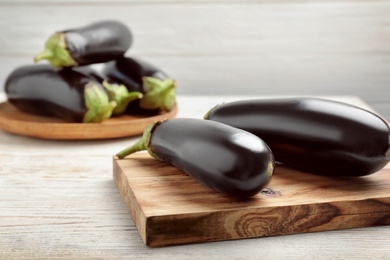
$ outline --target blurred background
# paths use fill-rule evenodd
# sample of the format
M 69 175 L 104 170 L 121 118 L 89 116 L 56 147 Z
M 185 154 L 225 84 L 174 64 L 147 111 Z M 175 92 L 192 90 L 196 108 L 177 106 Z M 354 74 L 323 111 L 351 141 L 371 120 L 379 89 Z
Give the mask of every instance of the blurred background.
M 178 81 L 178 95 L 351 95 L 361 97 L 384 116 L 390 119 L 390 1 L 348 0 L 283 0 L 279 1 L 261 0 L 244 1 L 234 0 L 117 0 L 113 1 L 93 0 L 0 0 L 0 93 L 8 73 L 18 66 L 32 63 L 33 56 L 42 50 L 46 40 L 54 31 L 86 25 L 97 20 L 116 19 L 126 23 L 133 32 L 134 42 L 127 54 L 149 61 L 165 71 Z

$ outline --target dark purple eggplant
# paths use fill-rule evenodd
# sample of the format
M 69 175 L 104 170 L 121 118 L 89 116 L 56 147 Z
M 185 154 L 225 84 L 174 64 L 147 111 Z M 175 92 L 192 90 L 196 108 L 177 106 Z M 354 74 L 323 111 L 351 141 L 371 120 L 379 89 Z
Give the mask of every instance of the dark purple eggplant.
M 105 64 L 102 70 L 102 74 L 110 80 L 119 84 L 122 84 L 127 87 L 130 92 L 134 91 L 138 91 L 143 94 L 143 98 L 139 100 L 139 107 L 146 110 L 152 110 L 169 111 L 173 109 L 176 104 L 176 82 L 172 79 L 163 71 L 149 63 L 142 60 L 130 57 L 122 57 Z
M 126 110 L 129 104 L 134 101 L 141 99 L 144 95 L 138 91 L 134 91 L 130 92 L 124 85 L 120 84 L 113 83 L 106 77 L 97 70 L 89 66 L 82 66 L 78 67 L 72 69 L 76 71 L 93 78 L 94 79 L 99 82 L 104 86 L 110 100 L 115 102 L 116 105 L 111 115 L 115 116 L 122 115 Z
M 388 163 L 390 158 L 389 145 L 389 125 L 377 115 L 361 108 L 344 103 L 329 100 L 313 98 L 283 98 L 277 99 L 246 100 L 222 104 L 210 110 L 205 117 L 205 119 L 216 121 L 251 132 L 264 140 L 272 150 L 276 161 L 288 167 L 312 173 L 330 176 L 362 176 L 371 174 L 381 169 Z
M 274 164 L 272 152 L 266 144 L 259 138 L 251 133 L 216 122 L 199 119 L 183 118 L 175 118 L 152 124 L 145 129 L 143 137 L 135 144 L 118 153 L 117 157 L 121 159 L 132 153 L 143 150 L 147 150 L 151 156 L 159 160 L 169 163 L 205 185 L 219 192 L 241 198 L 247 198 L 255 195 L 268 184 L 273 174 Z
M 104 21 L 96 22 L 84 27 L 65 30 L 54 33 L 46 42 L 44 51 L 35 56 L 34 60 L 37 61 L 45 59 L 56 68 L 70 67 L 86 65 L 97 63 L 101 63 L 116 59 L 124 55 L 131 45 L 133 40 L 132 34 L 128 27 L 121 22 L 108 20 L 110 21 Z
M 88 123 L 97 122 L 101 122 L 110 117 L 116 104 L 115 102 L 109 100 L 104 88 L 99 82 L 79 72 L 68 69 L 59 71 L 47 64 L 43 65 L 31 65 L 19 67 L 10 74 L 7 79 L 5 85 L 5 91 L 9 102 L 22 111 L 28 113 L 61 118 L 71 122 L 83 122 Z

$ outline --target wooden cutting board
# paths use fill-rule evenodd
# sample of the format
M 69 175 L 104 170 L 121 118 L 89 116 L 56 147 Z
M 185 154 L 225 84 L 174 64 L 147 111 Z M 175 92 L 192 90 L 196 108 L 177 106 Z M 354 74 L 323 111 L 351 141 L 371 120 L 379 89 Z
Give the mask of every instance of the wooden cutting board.
M 274 175 L 268 187 L 250 200 L 240 200 L 219 194 L 200 184 L 184 173 L 165 163 L 155 160 L 146 153 L 136 153 L 122 160 L 114 159 L 114 180 L 125 202 L 145 244 L 152 247 L 211 241 L 239 239 L 321 231 L 390 224 L 390 165 L 373 175 L 357 178 L 333 178 L 300 172 L 281 167 L 276 167 Z

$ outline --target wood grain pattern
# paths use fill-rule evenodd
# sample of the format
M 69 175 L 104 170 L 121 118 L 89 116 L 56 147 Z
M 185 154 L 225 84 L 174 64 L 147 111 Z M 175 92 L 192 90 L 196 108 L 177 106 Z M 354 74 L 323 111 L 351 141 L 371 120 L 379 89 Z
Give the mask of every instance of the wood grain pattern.
M 277 167 L 274 175 L 269 186 L 256 196 L 247 201 L 242 201 L 219 194 L 203 186 L 184 173 L 165 163 L 157 161 L 145 153 L 139 153 L 122 160 L 114 159 L 114 179 L 127 205 L 144 242 L 150 247 L 220 240 L 225 240 L 290 234 L 390 224 L 390 165 L 372 175 L 362 178 L 332 178 L 294 171 L 286 168 Z
M 93 123 L 89 124 L 81 123 L 70 123 L 58 118 L 41 116 L 29 114 L 20 111 L 13 106 L 8 102 L 0 103 L 0 128 L 11 133 L 33 137 L 46 139 L 69 140 L 85 140 L 104 139 L 119 138 L 140 135 L 142 134 L 146 126 L 157 121 L 175 117 L 177 113 L 177 106 L 169 112 L 152 116 L 138 115 L 124 115 L 108 119 L 101 123 Z

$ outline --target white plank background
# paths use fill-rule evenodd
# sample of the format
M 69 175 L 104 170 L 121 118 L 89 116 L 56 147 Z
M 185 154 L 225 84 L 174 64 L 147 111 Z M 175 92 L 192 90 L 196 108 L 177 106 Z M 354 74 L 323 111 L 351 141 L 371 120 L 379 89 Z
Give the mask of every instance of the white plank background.
M 388 96 L 383 93 L 390 87 L 390 1 L 322 1 L 286 0 L 277 2 L 261 0 L 255 1 L 165 1 L 159 0 L 147 1 L 123 0 L 111 2 L 102 0 L 78 1 L 42 1 L 27 0 L 7 1 L 1 0 L 0 8 L 0 82 L 4 81 L 9 72 L 19 65 L 32 63 L 32 57 L 43 48 L 44 41 L 53 31 L 84 25 L 101 19 L 119 19 L 133 30 L 135 41 L 128 54 L 143 58 L 161 67 L 179 82 L 179 94 L 215 95 L 230 94 L 284 95 L 293 94 L 356 95 L 369 102 L 374 108 L 386 113 Z

